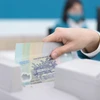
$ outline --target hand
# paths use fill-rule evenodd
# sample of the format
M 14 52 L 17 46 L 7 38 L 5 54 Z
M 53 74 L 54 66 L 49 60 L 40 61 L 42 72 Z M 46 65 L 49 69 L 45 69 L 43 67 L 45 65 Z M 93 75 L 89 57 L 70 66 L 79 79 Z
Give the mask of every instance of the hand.
M 66 52 L 76 51 L 82 49 L 85 51 L 92 52 L 97 49 L 97 48 L 99 44 L 99 36 L 97 32 L 95 31 L 89 30 L 91 29 L 76 28 L 56 28 L 55 32 L 52 34 L 43 39 L 44 42 L 62 42 L 64 45 L 60 47 L 55 49 L 51 54 L 51 57 L 54 59 L 58 57 Z

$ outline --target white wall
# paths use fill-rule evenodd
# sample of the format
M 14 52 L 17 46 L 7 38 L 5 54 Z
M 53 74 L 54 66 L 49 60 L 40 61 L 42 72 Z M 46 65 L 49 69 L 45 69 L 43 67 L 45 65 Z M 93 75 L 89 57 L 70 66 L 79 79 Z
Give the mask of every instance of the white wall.
M 46 35 L 48 31 L 47 29 L 50 27 L 54 26 L 54 25 L 58 19 L 18 19 L 14 20 L 16 19 L 7 20 L 1 19 L 0 22 L 0 37 L 7 36 L 7 37 L 10 36 L 46 36 Z M 86 22 L 89 28 L 92 29 L 96 29 L 97 24 L 95 19 L 88 19 L 90 20 L 86 20 Z

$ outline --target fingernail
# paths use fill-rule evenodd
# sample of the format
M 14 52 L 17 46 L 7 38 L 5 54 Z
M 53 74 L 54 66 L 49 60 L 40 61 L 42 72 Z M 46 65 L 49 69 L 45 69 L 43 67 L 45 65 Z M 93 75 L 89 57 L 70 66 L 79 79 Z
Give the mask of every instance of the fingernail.
M 58 56 L 59 55 L 55 52 L 51 55 L 53 59 L 57 58 Z

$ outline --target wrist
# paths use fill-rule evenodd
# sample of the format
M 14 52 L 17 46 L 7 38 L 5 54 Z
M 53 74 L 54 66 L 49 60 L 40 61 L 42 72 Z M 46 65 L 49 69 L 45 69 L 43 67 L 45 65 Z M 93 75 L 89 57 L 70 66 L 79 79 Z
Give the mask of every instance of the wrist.
M 82 50 L 86 53 L 90 53 L 96 50 L 98 47 L 100 43 L 100 35 L 98 33 L 94 38 L 93 36 L 93 41 L 85 48 Z

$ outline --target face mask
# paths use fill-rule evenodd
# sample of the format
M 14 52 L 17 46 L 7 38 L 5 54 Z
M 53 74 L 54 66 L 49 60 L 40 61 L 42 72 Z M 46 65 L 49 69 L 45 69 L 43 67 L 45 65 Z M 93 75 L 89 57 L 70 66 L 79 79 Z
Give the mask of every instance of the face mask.
M 75 22 L 79 22 L 83 17 L 83 15 L 81 14 L 78 15 L 77 13 L 77 15 L 73 14 L 68 14 L 68 18 L 69 18 L 75 21 Z

